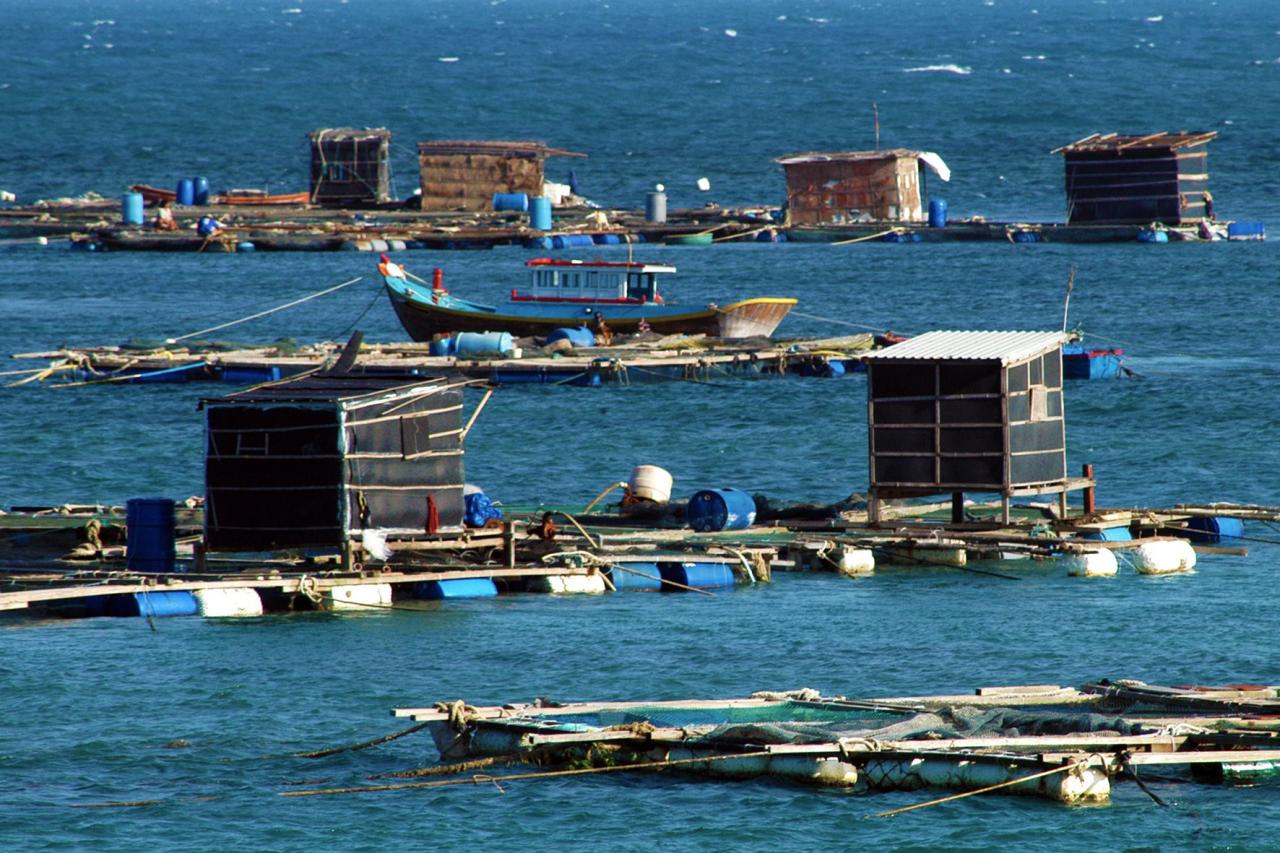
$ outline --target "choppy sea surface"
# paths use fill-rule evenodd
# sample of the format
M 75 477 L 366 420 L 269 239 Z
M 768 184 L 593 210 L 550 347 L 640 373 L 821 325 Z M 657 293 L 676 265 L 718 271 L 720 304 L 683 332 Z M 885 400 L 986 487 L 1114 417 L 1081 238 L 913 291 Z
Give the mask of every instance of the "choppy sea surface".
M 928 794 L 860 796 L 762 782 L 734 784 L 632 774 L 331 798 L 281 799 L 298 785 L 338 785 L 435 760 L 425 732 L 367 751 L 308 761 L 287 753 L 364 740 L 399 728 L 388 709 L 462 697 L 469 701 L 714 697 L 807 686 L 849 695 L 885 695 L 1124 676 L 1164 683 L 1280 682 L 1274 635 L 1280 531 L 1249 524 L 1248 557 L 1204 554 L 1191 576 L 1082 581 L 1044 563 L 1012 568 L 1019 582 L 936 569 L 889 569 L 862 581 L 780 574 L 773 585 L 704 596 L 630 594 L 587 600 L 524 595 L 356 617 L 306 613 L 240 621 L 162 620 L 0 621 L 0 840 L 4 849 L 384 849 L 392 846 L 636 850 L 959 848 L 1270 849 L 1280 825 L 1280 790 L 1153 783 L 1168 809 L 1122 782 L 1108 807 L 1075 810 L 1019 797 L 973 798 L 884 821 L 863 818 Z M 413 142 L 433 138 L 534 138 L 591 156 L 549 164 L 553 179 L 574 168 L 583 191 L 604 204 L 639 206 L 646 187 L 665 182 L 675 205 L 780 203 L 784 186 L 773 157 L 796 150 L 871 147 L 875 103 L 884 145 L 937 150 L 955 171 L 951 184 L 930 184 L 956 215 L 1046 222 L 1063 218 L 1062 164 L 1049 150 L 1097 131 L 1219 130 L 1209 161 L 1220 216 L 1280 223 L 1280 7 L 1266 1 L 943 2 L 223 2 L 11 0 L 0 7 L 0 187 L 28 201 L 207 174 L 215 187 L 305 188 L 307 131 L 326 126 L 390 126 L 399 194 L 414 189 Z M 801 299 L 781 334 L 1060 327 L 1068 271 L 1076 269 L 1069 319 L 1094 343 L 1123 346 L 1135 378 L 1067 386 L 1069 466 L 1094 463 L 1106 506 L 1163 506 L 1184 500 L 1280 504 L 1276 243 L 1073 246 L 1012 244 L 646 247 L 644 257 L 678 265 L 677 297 L 696 302 L 770 292 Z M 839 380 L 791 379 L 590 389 L 539 387 L 501 389 L 468 439 L 467 477 L 501 502 L 584 503 L 639 462 L 668 467 L 680 492 L 730 485 L 786 500 L 833 501 L 866 488 L 865 381 L 855 374 Z M 0 245 L 0 354 L 165 339 L 260 311 L 363 274 L 365 282 L 224 333 L 242 341 L 404 338 L 363 254 L 97 255 L 14 242 Z M 0 507 L 202 493 L 202 398 L 229 390 L 213 385 L 55 387 L 0 388 Z M 457 291 L 491 300 L 519 281 L 525 251 L 513 248 L 477 253 L 405 253 L 410 270 L 440 266 Z M 150 806 L 85 810 L 84 803 L 145 800 Z M 30 368 L 32 361 L 0 360 L 0 371 Z

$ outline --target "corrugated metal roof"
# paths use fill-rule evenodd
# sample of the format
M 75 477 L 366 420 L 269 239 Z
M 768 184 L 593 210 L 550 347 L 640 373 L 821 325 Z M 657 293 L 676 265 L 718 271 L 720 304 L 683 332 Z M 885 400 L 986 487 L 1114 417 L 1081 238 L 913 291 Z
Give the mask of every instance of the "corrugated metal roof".
M 425 380 L 394 376 L 357 374 L 330 374 L 318 373 L 262 385 L 228 394 L 220 398 L 205 399 L 204 404 L 237 403 L 331 402 L 347 402 L 403 392 L 433 393 L 449 387 L 445 377 L 433 377 Z
M 1090 152 L 1117 152 L 1138 148 L 1165 148 L 1176 149 L 1206 144 L 1217 136 L 1217 131 L 1203 131 L 1195 132 L 1181 131 L 1176 133 L 1160 132 L 1144 135 L 1121 135 L 1116 133 L 1102 134 L 1096 133 L 1065 146 L 1055 149 L 1050 153 L 1059 154 Z
M 542 158 L 554 156 L 560 156 L 586 158 L 588 155 L 550 147 L 546 143 L 539 141 L 509 140 L 432 140 L 418 143 L 419 154 L 428 155 L 460 155 L 475 154 L 505 157 L 527 157 Z
M 909 339 L 904 342 L 865 355 L 864 360 L 915 360 L 926 361 L 949 360 L 997 360 L 1004 364 L 1021 361 L 1054 349 L 1068 340 L 1068 335 L 1061 332 L 1031 331 L 932 331 Z
M 907 149 L 883 149 L 870 151 L 823 152 L 809 152 L 789 154 L 776 158 L 774 162 L 785 166 L 793 164 L 849 161 L 906 159 L 919 158 L 921 152 Z

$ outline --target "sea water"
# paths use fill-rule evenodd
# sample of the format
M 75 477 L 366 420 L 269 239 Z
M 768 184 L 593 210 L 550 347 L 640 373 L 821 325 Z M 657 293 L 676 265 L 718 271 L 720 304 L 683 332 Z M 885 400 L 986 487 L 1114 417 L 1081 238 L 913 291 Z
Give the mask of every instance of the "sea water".
M 1152 782 L 1168 809 L 1121 782 L 1107 808 L 1068 809 L 1035 799 L 981 796 L 883 821 L 863 817 L 929 797 L 928 793 L 855 796 L 764 782 L 734 784 L 635 774 L 322 798 L 282 799 L 281 791 L 344 785 L 436 760 L 424 732 L 370 750 L 308 761 L 288 754 L 364 740 L 403 727 L 387 710 L 461 697 L 469 702 L 716 697 L 801 687 L 861 696 L 969 690 L 980 685 L 1138 678 L 1161 683 L 1280 682 L 1272 634 L 1279 531 L 1248 523 L 1248 557 L 1203 554 L 1194 575 L 1074 580 L 1050 563 L 1003 564 L 1017 581 L 938 568 L 887 569 L 863 580 L 778 574 L 774 584 L 704 595 L 634 594 L 581 599 L 518 595 L 384 613 L 280 615 L 240 620 L 0 620 L 0 845 L 8 849 L 382 849 L 390 846 L 644 850 L 981 847 L 1267 849 L 1280 824 L 1277 790 Z M 1218 129 L 1209 162 L 1220 216 L 1276 222 L 1280 14 L 1272 3 L 1086 2 L 638 3 L 89 2 L 14 0 L 0 9 L 0 105 L 6 118 L 0 184 L 24 201 L 209 175 L 214 187 L 306 188 L 306 132 L 325 126 L 390 126 L 399 194 L 414 189 L 413 142 L 433 138 L 534 138 L 591 156 L 548 162 L 553 180 L 575 171 L 584 192 L 604 204 L 639 207 L 652 183 L 665 182 L 674 208 L 723 203 L 780 206 L 784 187 L 773 157 L 794 151 L 871 148 L 878 110 L 882 146 L 937 150 L 956 174 L 928 191 L 949 201 L 951 215 L 1033 222 L 1063 218 L 1062 161 L 1048 151 L 1094 132 Z M 696 304 L 770 293 L 801 300 L 780 334 L 825 335 L 881 330 L 1061 328 L 1067 279 L 1075 269 L 1068 319 L 1093 344 L 1124 347 L 1132 378 L 1067 384 L 1068 465 L 1094 464 L 1100 505 L 1126 507 L 1218 500 L 1279 504 L 1275 244 L 1069 246 L 982 244 L 644 246 L 638 257 L 679 267 L 672 297 Z M 718 380 L 590 389 L 536 386 L 500 389 L 468 436 L 467 478 L 504 503 L 583 503 L 643 462 L 671 470 L 677 495 L 729 485 L 780 500 L 830 502 L 867 489 L 865 376 L 837 379 Z M 166 340 L 280 305 L 359 275 L 365 279 L 331 295 L 218 333 L 224 341 L 404 339 L 365 254 L 90 254 L 16 241 L 0 247 L 0 354 Z M 36 383 L 0 390 L 0 507 L 202 494 L 202 399 L 231 389 L 212 384 L 59 387 Z M 522 280 L 523 249 L 407 253 L 396 256 L 423 277 L 438 265 L 459 294 L 494 301 Z M 146 801 L 150 805 L 97 809 L 85 803 Z M 49 363 L 2 360 L 5 372 Z

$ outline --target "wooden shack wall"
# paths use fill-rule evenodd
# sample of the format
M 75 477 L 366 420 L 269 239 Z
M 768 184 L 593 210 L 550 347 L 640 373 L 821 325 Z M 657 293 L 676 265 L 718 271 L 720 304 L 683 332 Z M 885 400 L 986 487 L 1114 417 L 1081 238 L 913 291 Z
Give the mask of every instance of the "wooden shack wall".
M 492 209 L 492 198 L 495 193 L 527 193 L 532 196 L 542 195 L 544 176 L 544 158 L 540 156 L 518 157 L 478 153 L 464 154 L 435 154 L 420 151 L 419 157 L 422 210 L 456 210 L 479 211 Z
M 463 453 L 461 437 L 462 391 L 451 390 L 394 403 L 384 409 L 369 407 L 345 414 L 346 444 L 344 456 L 348 526 L 349 530 L 380 529 L 426 530 L 429 497 L 435 503 L 440 529 L 460 529 L 463 521 Z
M 342 473 L 338 413 L 334 406 L 282 405 L 265 406 L 208 406 L 207 413 L 205 476 L 205 538 L 209 551 L 265 551 L 313 545 L 339 545 L 343 541 L 342 502 Z
M 1207 150 L 1181 152 L 1167 148 L 1139 148 L 1097 152 L 1069 152 L 1065 154 L 1066 187 L 1068 206 L 1068 222 L 1072 224 L 1143 224 L 1158 222 L 1173 225 L 1201 219 L 1205 214 L 1204 196 L 1208 189 Z
M 915 158 L 893 158 L 877 160 L 840 160 L 794 163 L 784 165 L 788 189 L 788 203 L 792 223 L 799 225 L 856 221 L 862 213 L 878 221 L 923 221 L 918 165 Z
M 382 136 L 313 138 L 311 144 L 310 188 L 312 203 L 334 207 L 384 203 L 390 200 L 389 179 L 389 134 Z
M 1062 482 L 1066 475 L 1061 356 L 1060 348 L 1006 368 L 994 360 L 918 362 L 869 362 L 868 395 L 870 485 L 885 494 L 894 492 L 939 493 L 955 491 L 1004 491 L 1021 486 Z M 1033 409 L 1032 395 L 1042 396 Z

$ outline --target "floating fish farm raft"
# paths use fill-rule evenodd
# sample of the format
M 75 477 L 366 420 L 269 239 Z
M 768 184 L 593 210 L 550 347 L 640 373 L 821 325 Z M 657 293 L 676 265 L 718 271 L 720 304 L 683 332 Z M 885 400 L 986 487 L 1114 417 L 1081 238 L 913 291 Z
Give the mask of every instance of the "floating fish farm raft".
M 676 773 L 728 781 L 765 779 L 870 793 L 935 790 L 956 793 L 873 815 L 888 817 L 978 794 L 1009 794 L 1041 797 L 1067 805 L 1106 805 L 1113 785 L 1131 780 L 1161 806 L 1165 804 L 1145 781 L 1174 779 L 1205 784 L 1251 784 L 1280 776 L 1280 744 L 1277 740 L 1280 688 L 1264 685 L 1162 687 L 1138 681 L 1103 679 L 1074 688 L 1049 684 L 978 688 L 967 694 L 867 697 L 827 696 L 814 689 L 758 692 L 744 698 L 647 701 L 553 701 L 475 707 L 457 699 L 392 710 L 393 715 L 415 721 L 415 726 L 362 744 L 300 754 L 311 759 L 370 748 L 427 728 L 434 742 L 439 764 L 377 774 L 350 786 L 291 790 L 281 796 L 348 795 L 461 786 L 503 786 L 511 783 L 610 773 Z

